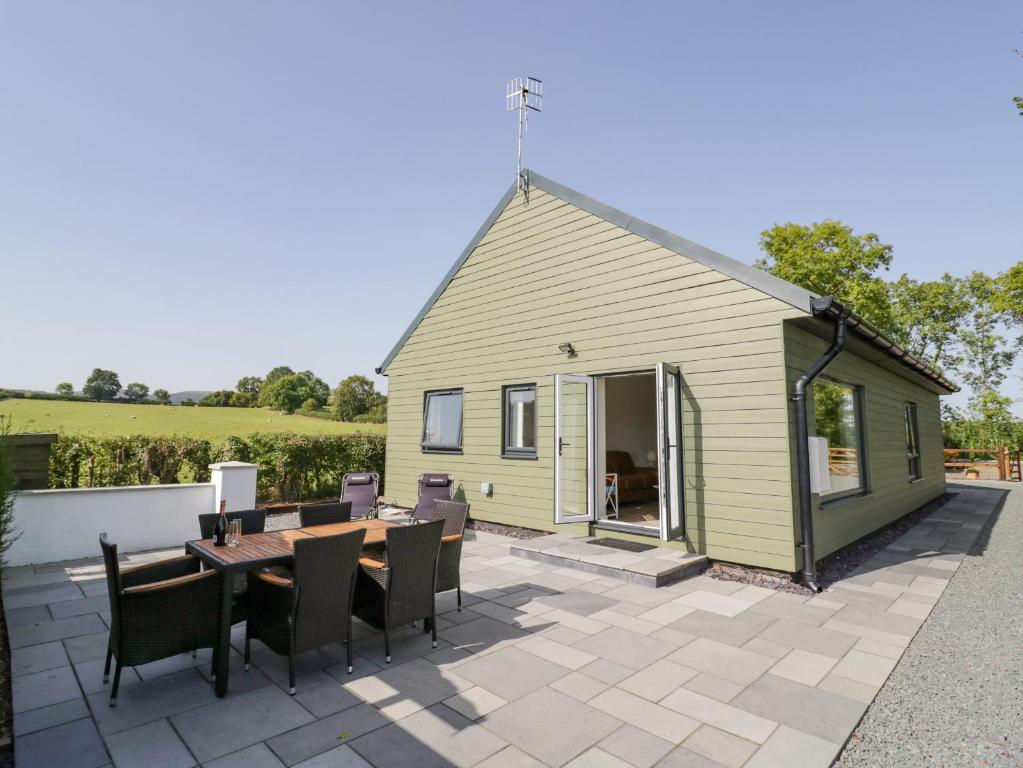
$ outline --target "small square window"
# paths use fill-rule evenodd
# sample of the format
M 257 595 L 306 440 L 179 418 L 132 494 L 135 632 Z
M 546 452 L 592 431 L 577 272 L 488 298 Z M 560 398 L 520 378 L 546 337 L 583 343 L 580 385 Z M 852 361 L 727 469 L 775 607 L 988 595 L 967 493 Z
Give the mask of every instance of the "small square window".
M 916 480 L 922 478 L 922 472 L 919 442 L 919 431 L 917 415 L 917 404 L 913 402 L 907 402 L 904 407 L 905 411 L 906 444 L 909 480 Z
M 866 489 L 866 477 L 862 439 L 863 435 L 861 393 L 860 388 L 820 378 L 813 385 L 815 416 L 815 434 L 828 440 L 828 465 L 832 491 L 825 495 L 826 500 L 863 493 Z
M 463 392 L 460 388 L 459 389 L 425 392 L 423 429 L 421 446 L 424 451 L 455 452 L 462 450 Z
M 503 390 L 504 413 L 503 420 L 503 455 L 507 457 L 520 458 L 534 458 L 537 454 L 536 427 L 537 420 L 536 407 L 536 384 L 507 386 Z

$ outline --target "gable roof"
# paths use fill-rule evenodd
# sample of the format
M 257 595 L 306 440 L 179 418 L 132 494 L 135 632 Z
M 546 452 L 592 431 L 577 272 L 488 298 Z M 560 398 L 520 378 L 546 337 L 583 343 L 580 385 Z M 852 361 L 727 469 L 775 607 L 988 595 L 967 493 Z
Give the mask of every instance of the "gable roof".
M 790 305 L 810 315 L 816 314 L 812 302 L 818 295 L 760 269 L 736 260 L 621 211 L 527 169 L 528 186 L 543 191 L 651 242 L 699 263 Z M 516 194 L 518 184 L 514 183 L 507 190 L 376 371 L 383 373 Z M 896 345 L 848 308 L 844 308 L 851 329 L 874 346 L 903 363 L 915 373 L 928 379 L 946 393 L 958 391 L 958 387 L 935 370 Z

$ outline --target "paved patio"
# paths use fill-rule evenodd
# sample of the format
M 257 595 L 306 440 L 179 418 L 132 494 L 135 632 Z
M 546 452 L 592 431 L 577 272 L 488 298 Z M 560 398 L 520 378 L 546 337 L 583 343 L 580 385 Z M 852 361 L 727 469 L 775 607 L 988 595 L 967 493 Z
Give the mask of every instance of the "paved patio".
M 830 590 L 813 599 L 699 576 L 657 589 L 509 555 L 510 539 L 480 533 L 466 543 L 463 558 L 465 609 L 457 613 L 451 593 L 440 598 L 440 647 L 434 650 L 421 630 L 406 629 L 393 648 L 394 663 L 385 666 L 380 636 L 360 625 L 354 676 L 346 674 L 342 646 L 328 646 L 300 657 L 297 696 L 286 695 L 286 661 L 256 644 L 251 672 L 241 670 L 241 630 L 236 628 L 230 694 L 218 701 L 208 681 L 209 653 L 186 655 L 125 671 L 117 707 L 111 710 L 101 676 L 109 620 L 101 565 L 93 561 L 7 570 L 3 587 L 13 649 L 16 749 L 18 768 L 141 766 L 145 768 L 327 766 L 748 766 L 829 766 L 944 589 L 998 501 L 998 491 L 958 486 L 958 496 Z M 125 557 L 129 564 L 175 554 L 177 550 Z

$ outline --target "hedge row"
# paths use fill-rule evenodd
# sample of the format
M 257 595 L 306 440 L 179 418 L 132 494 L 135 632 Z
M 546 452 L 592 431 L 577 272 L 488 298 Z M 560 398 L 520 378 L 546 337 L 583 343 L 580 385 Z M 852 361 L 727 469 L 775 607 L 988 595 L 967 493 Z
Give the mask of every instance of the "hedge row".
M 342 435 L 301 435 L 294 433 L 255 433 L 245 438 L 231 437 L 218 444 L 206 440 L 187 437 L 153 437 L 138 435 L 103 437 L 80 434 L 61 434 L 52 449 L 50 461 L 50 488 L 65 488 L 208 482 L 210 477 L 209 464 L 220 461 L 236 460 L 259 464 L 257 496 L 264 501 L 289 501 L 339 495 L 343 474 L 354 471 L 377 471 L 383 480 L 385 444 L 384 435 L 358 433 Z

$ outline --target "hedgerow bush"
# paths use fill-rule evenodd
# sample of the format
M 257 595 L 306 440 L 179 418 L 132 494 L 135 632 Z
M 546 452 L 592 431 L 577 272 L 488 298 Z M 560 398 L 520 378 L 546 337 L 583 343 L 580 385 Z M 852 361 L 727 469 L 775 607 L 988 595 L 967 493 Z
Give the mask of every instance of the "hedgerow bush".
M 208 440 L 186 437 L 153 437 L 138 435 L 103 437 L 79 434 L 60 434 L 51 451 L 50 466 L 50 487 L 66 488 L 209 482 L 209 463 L 233 460 L 259 464 L 257 496 L 263 501 L 289 501 L 340 494 L 342 475 L 352 471 L 376 471 L 383 476 L 385 439 L 382 435 L 357 433 L 342 435 L 301 435 L 294 433 L 256 433 L 245 438 L 231 437 L 215 444 Z

